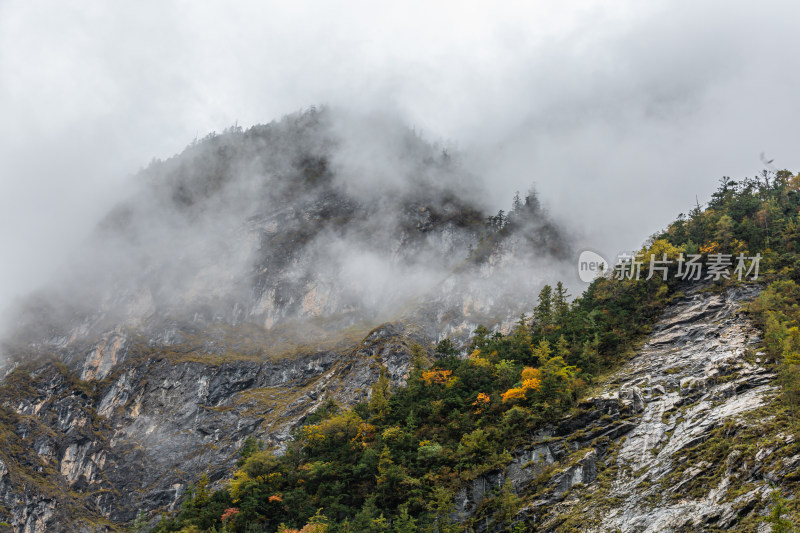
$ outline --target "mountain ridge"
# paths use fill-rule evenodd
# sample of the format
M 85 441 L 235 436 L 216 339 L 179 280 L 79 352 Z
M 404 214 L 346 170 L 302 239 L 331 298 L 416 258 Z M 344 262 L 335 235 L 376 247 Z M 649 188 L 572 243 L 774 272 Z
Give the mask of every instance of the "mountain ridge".
M 430 188 L 444 174 L 456 174 L 453 156 L 436 150 L 396 124 L 389 124 L 402 141 L 395 159 L 407 166 L 408 176 L 393 180 L 396 197 L 355 189 L 339 174 L 360 172 L 334 149 L 351 141 L 337 136 L 344 118 L 314 108 L 273 124 L 208 136 L 166 162 L 154 162 L 139 178 L 143 185 L 139 195 L 112 209 L 62 279 L 30 298 L 4 342 L 4 399 L 10 439 L 23 444 L 32 434 L 10 429 L 26 420 L 34 432 L 33 455 L 20 449 L 5 460 L 11 471 L 4 488 L 13 523 L 28 531 L 49 530 L 62 521 L 65 528 L 94 528 L 70 517 L 83 514 L 100 529 L 135 519 L 138 508 L 174 508 L 191 482 L 212 463 L 211 479 L 222 477 L 245 438 L 254 434 L 281 448 L 299 423 L 329 398 L 349 406 L 367 398 L 383 367 L 394 384 L 405 382 L 413 343 L 427 345 L 448 335 L 465 339 L 477 323 L 467 319 L 476 307 L 495 325 L 514 316 L 507 299 L 497 299 L 493 272 L 518 266 L 543 240 L 522 232 L 532 227 L 546 227 L 551 249 L 542 255 L 566 257 L 564 241 L 531 195 L 529 214 L 519 204 L 515 219 L 491 218 L 446 188 Z M 64 420 L 43 416 L 52 409 L 69 413 Z M 323 268 L 328 257 L 340 261 L 339 270 Z M 122 506 L 114 494 L 138 494 Z M 25 505 L 12 504 L 19 490 Z M 184 436 L 188 419 L 194 436 Z M 348 273 L 349 264 L 367 266 Z M 479 300 L 492 291 L 486 306 Z
M 508 214 L 487 215 L 458 184 L 455 158 L 397 127 L 388 137 L 315 109 L 274 124 L 208 138 L 145 172 L 145 192 L 111 213 L 95 234 L 97 248 L 72 267 L 78 281 L 42 291 L 18 317 L 16 335 L 4 339 L 4 353 L 11 353 L 0 388 L 0 431 L 8 445 L 0 454 L 0 513 L 15 531 L 120 531 L 131 525 L 160 532 L 188 530 L 347 531 L 576 530 L 591 515 L 596 530 L 651 531 L 730 527 L 756 531 L 773 481 L 794 491 L 792 439 L 780 453 L 766 452 L 750 429 L 735 430 L 712 410 L 754 388 L 777 396 L 747 405 L 771 441 L 792 434 L 794 350 L 800 349 L 796 312 L 800 261 L 793 246 L 800 201 L 798 178 L 785 171 L 738 183 L 725 178 L 706 211 L 698 208 L 649 240 L 638 254 L 670 258 L 666 278 L 600 277 L 572 301 L 564 284 L 547 285 L 553 271 L 571 268 L 568 234 L 552 222 L 534 194 L 516 198 Z M 766 287 L 742 316 L 743 303 L 758 291 L 725 278 L 702 288 L 679 278 L 675 264 L 680 255 L 763 254 Z M 720 433 L 741 439 L 737 466 Z M 714 494 L 702 493 L 691 477 L 717 482 Z M 745 466 L 768 457 L 768 475 Z M 686 458 L 697 471 L 689 476 L 673 457 Z M 663 499 L 670 494 L 696 503 L 676 505 Z M 366 177 L 375 171 L 385 180 L 385 190 Z M 757 326 L 764 338 L 749 341 Z

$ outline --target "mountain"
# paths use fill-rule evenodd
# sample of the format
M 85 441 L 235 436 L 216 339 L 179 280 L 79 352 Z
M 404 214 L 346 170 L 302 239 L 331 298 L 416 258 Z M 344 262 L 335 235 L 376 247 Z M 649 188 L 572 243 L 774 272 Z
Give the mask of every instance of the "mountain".
M 264 126 L 209 135 L 167 161 L 154 161 L 135 178 L 134 193 L 112 209 L 74 256 L 66 260 L 60 276 L 12 311 L 3 346 L 3 431 L 10 450 L 2 453 L 2 500 L 8 523 L 23 531 L 101 529 L 133 520 L 139 510 L 175 509 L 190 484 L 206 471 L 213 482 L 227 475 L 245 438 L 253 435 L 280 449 L 303 419 L 328 399 L 350 406 L 365 398 L 383 366 L 397 385 L 407 376 L 412 344 L 430 345 L 448 337 L 463 344 L 479 323 L 505 328 L 533 304 L 535 293 L 556 265 L 571 257 L 569 238 L 547 216 L 533 193 L 517 201 L 508 214 L 489 215 L 482 199 L 486 194 L 453 154 L 427 142 L 401 124 L 385 117 L 353 117 L 325 109 L 312 109 Z
M 521 507 L 513 520 L 533 531 L 746 531 L 759 525 L 753 511 L 768 503 L 775 483 L 794 476 L 800 466 L 800 455 L 792 433 L 780 433 L 787 421 L 776 421 L 777 376 L 769 366 L 766 353 L 758 348 L 761 342 L 760 332 L 742 310 L 761 289 L 757 286 L 745 286 L 717 293 L 700 286 L 673 301 L 653 327 L 653 332 L 620 369 L 596 384 L 597 391 L 577 404 L 576 412 L 532 434 L 529 444 L 513 454 L 511 462 L 468 483 L 456 495 L 455 517 L 476 522 L 475 531 L 493 530 L 497 515 L 485 512 L 493 493 L 507 484 L 516 492 L 527 495 L 531 502 Z
M 540 287 L 551 264 L 571 258 L 570 244 L 564 232 L 549 221 L 533 192 L 518 202 L 508 216 L 489 217 L 481 200 L 487 193 L 447 150 L 437 148 L 396 122 L 353 118 L 314 108 L 268 125 L 210 135 L 167 161 L 155 161 L 136 178 L 137 189 L 130 199 L 113 208 L 87 243 L 63 269 L 64 275 L 28 301 L 11 330 L 20 344 L 42 343 L 56 352 L 103 335 L 119 339 L 121 330 L 136 331 L 167 345 L 187 340 L 184 330 L 213 329 L 213 325 L 256 324 L 266 331 L 291 330 L 288 323 L 307 323 L 323 332 L 338 332 L 354 325 L 367 330 L 383 322 L 414 315 L 424 301 L 453 315 L 426 326 L 433 335 L 471 334 L 466 316 L 486 318 L 493 326 L 510 311 L 527 309 L 516 298 L 521 291 Z M 111 367 L 107 364 L 100 369 L 85 365 L 80 376 L 103 378 Z M 527 272 L 509 288 L 500 279 L 514 275 L 513 268 Z M 481 283 L 501 268 L 508 272 Z
M 351 408 L 329 401 L 305 419 L 282 451 L 254 439 L 244 442 L 232 477 L 217 486 L 202 476 L 184 498 L 180 510 L 153 523 L 155 532 L 198 530 L 307 532 L 615 531 L 791 531 L 797 524 L 800 408 L 800 260 L 797 249 L 800 208 L 800 178 L 784 170 L 737 182 L 724 177 L 706 209 L 696 208 L 647 241 L 631 262 L 617 264 L 613 275 L 596 279 L 581 296 L 568 303 L 563 284 L 542 287 L 531 317 L 523 316 L 505 333 L 476 327 L 466 354 L 459 355 L 448 340 L 440 342 L 431 355 L 420 345 L 411 346 L 412 363 L 404 384 L 392 386 L 385 371 L 373 385 L 369 400 Z
M 260 531 L 288 533 L 514 531 L 789 531 L 800 514 L 800 434 L 800 177 L 783 170 L 736 182 L 725 177 L 705 209 L 698 207 L 649 239 L 632 260 L 593 282 L 575 299 L 568 293 L 574 253 L 568 231 L 554 223 L 533 192 L 515 199 L 508 213 L 489 214 L 483 180 L 469 174 L 458 155 L 425 140 L 393 119 L 312 109 L 264 126 L 207 136 L 168 161 L 155 161 L 136 177 L 135 191 L 110 212 L 56 278 L 8 315 L 0 391 L 0 531 Z M 623 275 L 638 262 L 645 274 L 652 260 L 664 267 L 654 276 Z M 690 257 L 707 269 L 696 279 L 686 273 Z M 738 277 L 736 261 L 751 268 Z

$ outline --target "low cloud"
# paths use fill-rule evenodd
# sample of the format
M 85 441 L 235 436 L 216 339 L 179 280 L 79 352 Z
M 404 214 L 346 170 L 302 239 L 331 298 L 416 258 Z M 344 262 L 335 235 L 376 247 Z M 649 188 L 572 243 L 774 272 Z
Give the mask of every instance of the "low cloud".
M 375 157 L 359 161 L 357 151 L 333 165 L 346 165 L 354 190 L 366 191 L 372 183 L 395 186 L 396 176 L 415 172 L 394 148 L 408 140 L 392 134 L 392 119 L 368 119 L 376 109 L 409 124 L 425 137 L 465 155 L 460 164 L 479 180 L 480 201 L 492 211 L 506 207 L 510 195 L 535 183 L 549 212 L 607 254 L 635 247 L 678 213 L 707 198 L 722 174 L 736 178 L 759 172 L 761 151 L 779 168 L 800 169 L 797 150 L 800 133 L 795 123 L 800 104 L 795 96 L 800 67 L 794 44 L 798 7 L 779 0 L 752 5 L 716 1 L 635 3 L 521 4 L 469 3 L 411 4 L 390 8 L 353 2 L 303 3 L 281 6 L 246 1 L 232 6 L 185 6 L 143 1 L 131 8 L 100 2 L 62 2 L 57 5 L 13 1 L 0 4 L 0 193 L 0 232 L 4 245 L 0 303 L 29 292 L 64 270 L 63 258 L 75 252 L 103 215 L 137 189 L 130 176 L 156 156 L 165 160 L 193 139 L 238 123 L 246 128 L 316 104 L 350 109 L 353 144 L 368 146 Z M 386 173 L 384 161 L 398 172 Z

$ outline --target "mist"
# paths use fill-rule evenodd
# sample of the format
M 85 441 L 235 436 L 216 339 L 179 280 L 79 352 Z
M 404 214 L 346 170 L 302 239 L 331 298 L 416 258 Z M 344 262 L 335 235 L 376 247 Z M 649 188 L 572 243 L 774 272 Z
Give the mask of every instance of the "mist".
M 800 71 L 793 41 L 799 8 L 786 2 L 732 5 L 724 2 L 572 3 L 569 10 L 554 3 L 439 3 L 381 7 L 355 2 L 276 4 L 249 2 L 223 6 L 141 2 L 132 7 L 96 2 L 9 2 L 0 3 L 0 190 L 4 259 L 0 268 L 1 306 L 69 273 L 69 262 L 111 210 L 143 190 L 134 176 L 154 158 L 165 160 L 210 132 L 265 123 L 312 105 L 330 105 L 358 118 L 339 126 L 346 141 L 330 160 L 345 189 L 366 200 L 378 190 L 404 190 L 415 170 L 401 148 L 414 139 L 391 125 L 396 117 L 439 148 L 463 154 L 458 163 L 473 182 L 452 184 L 489 212 L 506 209 L 513 193 L 534 184 L 548 213 L 584 243 L 609 255 L 634 248 L 678 214 L 707 199 L 720 176 L 750 176 L 762 169 L 761 152 L 777 167 L 798 171 L 799 103 L 794 95 Z M 212 227 L 187 217 L 164 222 L 161 210 L 156 218 L 176 231 L 162 232 L 160 223 L 138 228 L 138 237 L 198 268 L 220 291 L 234 288 L 244 273 L 202 263 L 209 251 L 184 245 L 200 231 L 216 236 L 208 246 L 219 256 L 234 258 L 252 248 L 236 239 L 238 220 L 215 218 Z M 370 272 L 388 272 L 370 252 L 344 248 L 338 268 L 353 280 L 364 278 L 357 265 L 374 264 Z M 233 204 L 253 194 L 247 168 L 235 170 L 242 178 L 218 200 Z M 407 275 L 428 284 L 440 274 L 439 265 L 429 271 L 416 266 Z M 161 273 L 175 286 L 181 286 L 181 269 Z M 112 243 L 103 257 L 117 258 Z M 142 264 L 128 263 L 132 276 Z M 133 299 L 146 309 L 148 299 Z
M 9 354 L 33 349 L 62 353 L 66 357 L 111 339 L 117 348 L 144 338 L 150 346 L 183 344 L 214 353 L 225 353 L 231 343 L 240 343 L 244 330 L 263 339 L 255 349 L 259 355 L 277 355 L 280 348 L 297 343 L 293 331 L 306 331 L 306 343 L 338 338 L 348 329 L 365 334 L 382 323 L 398 321 L 414 328 L 424 343 L 450 336 L 464 342 L 478 324 L 505 328 L 522 313 L 529 312 L 540 285 L 566 269 L 572 253 L 570 235 L 552 223 L 533 193 L 508 206 L 509 214 L 490 222 L 485 184 L 465 167 L 461 152 L 449 150 L 407 127 L 399 116 L 375 111 L 365 114 L 324 107 L 300 111 L 264 125 L 249 128 L 233 127 L 193 142 L 179 154 L 164 160 L 156 159 L 131 179 L 127 196 L 112 207 L 86 239 L 59 259 L 64 266 L 22 303 L 11 307 L 4 348 Z M 87 365 L 81 375 L 92 376 L 109 370 Z

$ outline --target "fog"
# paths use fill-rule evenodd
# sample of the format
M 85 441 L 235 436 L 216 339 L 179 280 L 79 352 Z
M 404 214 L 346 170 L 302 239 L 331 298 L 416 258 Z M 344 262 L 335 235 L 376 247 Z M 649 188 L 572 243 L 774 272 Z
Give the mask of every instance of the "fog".
M 570 3 L 568 9 L 553 3 L 410 2 L 391 6 L 358 2 L 292 3 L 241 2 L 236 5 L 150 2 L 125 5 L 102 2 L 4 1 L 0 7 L 0 231 L 4 253 L 0 268 L 0 306 L 34 289 L 67 269 L 64 258 L 79 249 L 99 222 L 120 200 L 135 194 L 138 186 L 131 177 L 154 157 L 166 159 L 209 132 L 264 123 L 309 106 L 328 104 L 365 118 L 347 125 L 347 142 L 332 161 L 346 169 L 349 190 L 365 192 L 402 187 L 404 172 L 386 172 L 382 160 L 402 170 L 394 129 L 371 117 L 396 116 L 427 138 L 464 155 L 460 163 L 477 181 L 474 189 L 490 210 L 507 209 L 510 196 L 534 183 L 548 212 L 592 247 L 610 255 L 637 247 L 646 237 L 709 196 L 719 177 L 754 175 L 762 168 L 761 151 L 778 168 L 800 170 L 797 85 L 800 59 L 794 52 L 799 8 L 788 2 L 732 3 L 728 2 Z M 377 260 L 365 251 L 360 266 Z M 354 281 L 364 274 L 354 267 Z
M 124 198 L 112 207 L 88 237 L 58 259 L 64 266 L 40 289 L 9 314 L 9 353 L 26 343 L 70 352 L 100 337 L 132 335 L 154 344 L 187 342 L 223 352 L 227 335 L 243 323 L 256 324 L 276 334 L 314 327 L 314 339 L 333 337 L 346 327 L 359 327 L 363 333 L 385 321 L 402 321 L 430 341 L 450 334 L 462 341 L 481 321 L 491 327 L 503 326 L 531 308 L 540 285 L 569 270 L 571 235 L 551 223 L 533 195 L 508 202 L 509 215 L 488 225 L 487 185 L 465 167 L 463 154 L 434 143 L 407 127 L 399 116 L 373 110 L 366 115 L 327 107 L 294 113 L 265 125 L 246 129 L 235 127 L 194 142 L 177 156 L 155 161 L 130 181 Z M 269 341 L 262 349 L 271 350 L 286 343 Z

